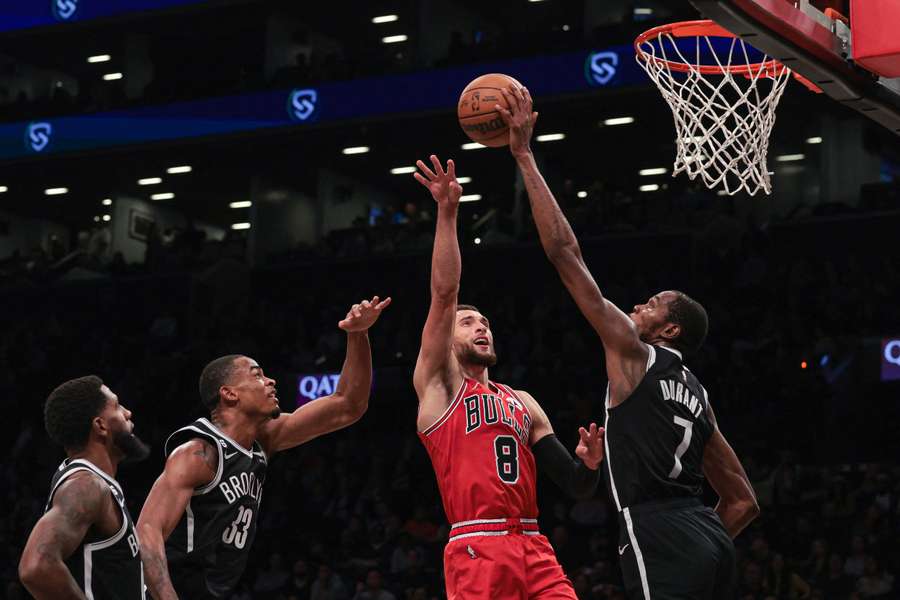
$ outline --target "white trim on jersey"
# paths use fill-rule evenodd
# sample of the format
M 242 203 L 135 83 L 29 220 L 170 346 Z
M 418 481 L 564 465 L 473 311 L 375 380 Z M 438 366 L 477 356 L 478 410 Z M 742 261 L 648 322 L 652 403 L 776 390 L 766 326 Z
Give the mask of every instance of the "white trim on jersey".
M 83 549 L 84 577 L 84 591 L 85 595 L 88 600 L 94 600 L 92 588 L 92 553 L 112 546 L 123 538 L 128 528 L 128 519 L 123 508 L 119 506 L 122 516 L 123 521 L 120 530 L 112 537 L 99 542 L 84 544 Z M 76 472 L 76 470 L 70 472 Z
M 486 524 L 491 524 L 506 523 L 508 519 L 502 518 L 496 519 L 478 519 L 459 522 L 451 525 L 451 530 L 455 528 L 473 525 Z
M 253 454 L 252 445 L 251 449 L 247 449 L 232 439 L 220 429 L 207 419 L 202 417 L 197 419 L 208 427 L 216 434 L 230 443 L 237 449 L 247 456 L 252 458 Z
M 461 534 L 454 536 L 449 537 L 448 544 L 456 540 L 466 538 L 480 536 L 505 536 L 509 534 L 510 531 L 504 530 L 502 531 L 486 531 L 467 533 Z
M 654 346 L 648 344 L 648 357 L 647 361 L 645 375 L 651 368 L 656 360 L 656 350 Z
M 605 403 L 606 412 L 604 424 L 604 428 L 607 433 L 604 436 L 604 461 L 608 469 L 610 485 L 618 513 L 622 511 L 622 508 L 619 499 L 611 465 L 611 459 L 608 439 L 608 425 L 610 406 L 610 389 L 608 383 L 606 390 L 605 398 L 604 405 Z
M 193 496 L 203 495 L 214 489 L 219 484 L 223 472 L 225 459 L 222 446 L 215 438 L 215 434 L 203 430 L 193 425 L 188 425 L 173 432 L 165 442 L 165 447 L 168 448 L 169 440 L 178 433 L 185 431 L 193 431 L 201 434 L 202 438 L 216 447 L 218 454 L 218 464 L 215 477 L 207 484 L 194 490 Z
M 629 508 L 625 508 L 623 514 L 626 524 L 627 531 L 631 542 L 638 567 L 642 588 L 644 599 L 649 600 L 651 599 L 645 565 L 642 554 L 635 535 Z
M 467 386 L 467 378 L 463 376 L 463 380 L 459 388 L 453 397 L 453 401 L 447 407 L 440 417 L 427 427 L 423 429 L 420 433 L 426 437 L 438 429 L 448 420 L 450 415 L 461 400 L 463 393 Z
M 193 511 L 189 500 L 185 510 L 186 520 L 186 553 L 190 553 L 193 551 L 194 543 L 194 527 L 195 527 Z

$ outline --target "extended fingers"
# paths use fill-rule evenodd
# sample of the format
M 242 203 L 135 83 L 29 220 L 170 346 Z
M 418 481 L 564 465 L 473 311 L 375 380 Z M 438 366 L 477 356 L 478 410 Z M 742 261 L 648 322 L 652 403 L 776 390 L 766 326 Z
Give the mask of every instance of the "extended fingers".
M 448 166 L 447 171 L 448 176 L 452 179 L 456 179 L 455 168 L 455 164 L 453 160 L 454 159 L 449 159 L 447 163 Z
M 392 300 L 391 297 L 387 297 L 382 301 L 376 304 L 375 309 L 375 310 L 380 311 L 390 305 Z M 373 301 L 378 298 L 377 295 Z
M 446 175 L 444 170 L 440 162 L 440 161 L 436 155 L 430 155 L 430 159 L 434 167 L 436 173 L 443 177 Z
M 434 172 L 421 160 L 417 160 L 416 164 L 421 171 L 430 179 L 434 179 L 436 176 Z

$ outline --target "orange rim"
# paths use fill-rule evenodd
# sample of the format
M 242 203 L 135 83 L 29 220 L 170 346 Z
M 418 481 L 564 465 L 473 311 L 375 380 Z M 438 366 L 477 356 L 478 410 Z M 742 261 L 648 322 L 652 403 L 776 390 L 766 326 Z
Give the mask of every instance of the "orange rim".
M 647 54 L 642 48 L 643 44 L 659 39 L 662 35 L 670 35 L 676 38 L 701 37 L 713 37 L 736 38 L 735 35 L 711 20 L 694 20 L 674 23 L 658 26 L 644 32 L 635 39 L 634 46 L 636 54 L 640 60 L 647 62 L 652 61 L 666 65 L 670 70 L 678 72 L 698 72 L 705 75 L 711 75 L 729 73 L 755 77 L 759 72 L 762 76 L 773 77 L 782 74 L 786 67 L 777 60 L 773 59 L 759 63 L 739 65 L 694 65 L 665 59 Z

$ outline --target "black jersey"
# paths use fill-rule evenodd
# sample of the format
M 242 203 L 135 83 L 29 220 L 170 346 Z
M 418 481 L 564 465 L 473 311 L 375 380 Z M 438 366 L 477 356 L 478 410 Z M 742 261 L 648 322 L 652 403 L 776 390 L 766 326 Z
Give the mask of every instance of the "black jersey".
M 628 507 L 648 502 L 701 496 L 703 482 L 702 461 L 705 446 L 714 430 L 707 411 L 708 398 L 705 390 L 696 377 L 684 366 L 679 352 L 668 348 L 650 346 L 646 375 L 629 397 L 616 407 L 609 408 L 609 392 L 607 387 L 604 478 L 619 513 Z
M 142 564 L 139 552 L 139 544 L 133 521 L 125 504 L 124 495 L 119 483 L 86 459 L 65 460 L 57 470 L 51 481 L 51 489 L 45 508 L 45 513 L 51 509 L 54 495 L 61 484 L 75 473 L 86 471 L 103 480 L 107 485 L 122 514 L 122 526 L 111 538 L 91 540 L 89 533 L 80 547 L 64 562 L 88 600 L 102 600 L 107 599 L 126 600 L 145 599 L 145 591 Z
M 174 432 L 166 441 L 165 450 L 167 456 L 180 445 L 196 438 L 205 439 L 218 449 L 218 466 L 215 478 L 206 485 L 195 490 L 184 514 L 168 539 L 166 545 L 167 558 L 176 592 L 184 593 L 183 589 L 208 593 L 215 597 L 223 597 L 234 588 L 243 573 L 255 535 L 267 463 L 267 457 L 257 441 L 249 450 L 238 444 L 204 417 Z

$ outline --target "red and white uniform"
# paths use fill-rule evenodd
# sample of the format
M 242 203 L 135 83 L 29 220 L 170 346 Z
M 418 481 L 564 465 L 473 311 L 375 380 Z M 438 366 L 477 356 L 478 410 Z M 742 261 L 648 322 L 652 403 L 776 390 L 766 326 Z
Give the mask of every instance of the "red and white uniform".
M 536 492 L 536 465 L 529 443 L 533 419 L 527 407 L 508 386 L 492 382 L 485 385 L 466 377 L 460 389 L 443 415 L 419 435 L 431 458 L 446 514 L 451 524 L 450 537 L 444 555 L 448 600 L 491 599 L 575 599 L 574 590 L 557 562 L 550 543 L 538 530 Z

